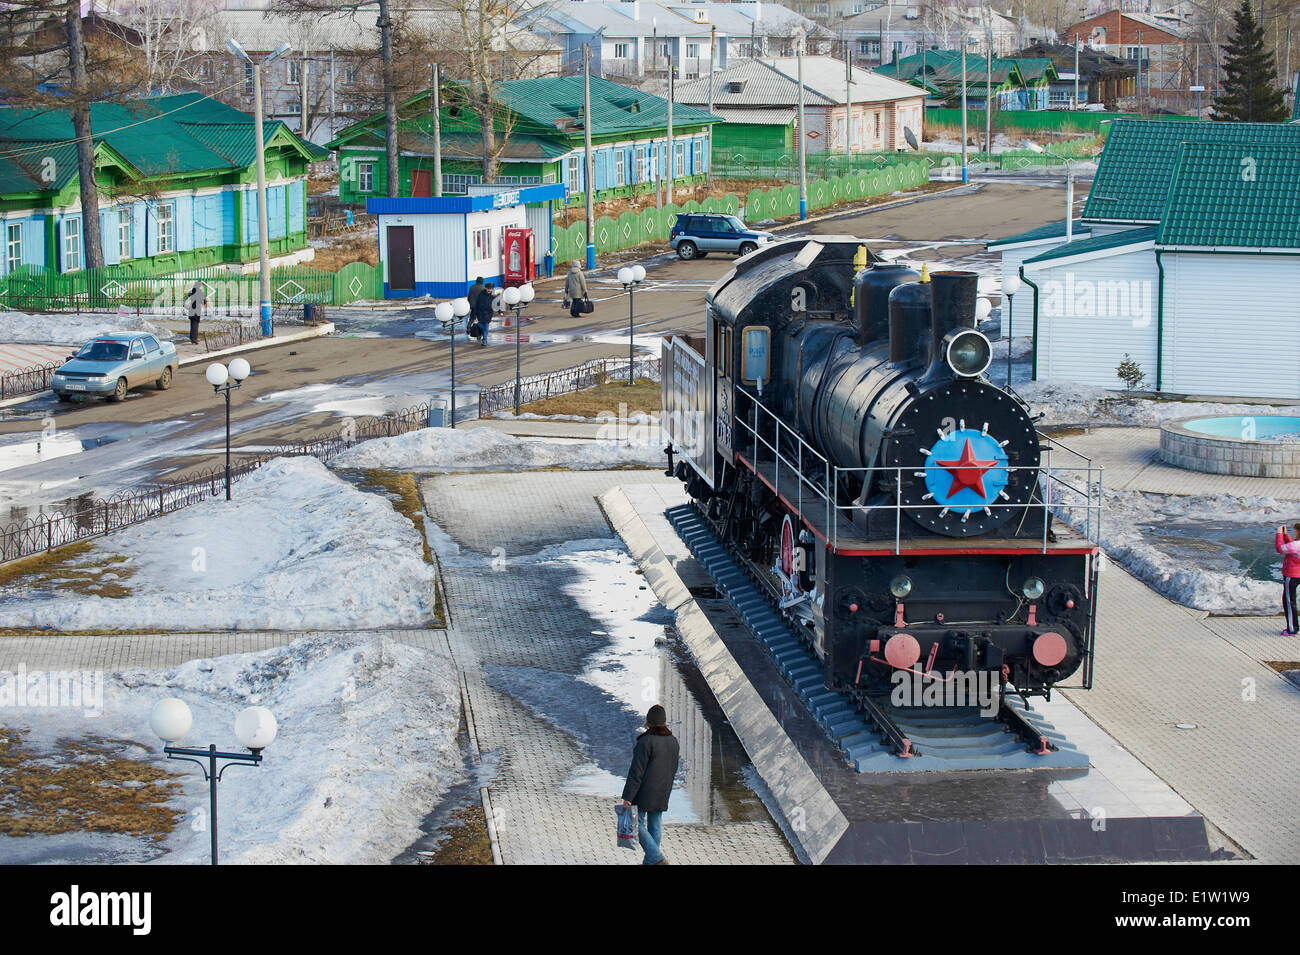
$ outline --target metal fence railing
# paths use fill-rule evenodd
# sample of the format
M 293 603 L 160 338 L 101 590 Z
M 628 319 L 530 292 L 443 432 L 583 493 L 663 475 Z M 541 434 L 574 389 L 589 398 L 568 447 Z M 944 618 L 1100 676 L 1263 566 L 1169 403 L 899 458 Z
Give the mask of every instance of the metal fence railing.
M 519 381 L 520 405 L 526 404 L 563 394 L 580 391 L 612 381 L 626 380 L 628 376 L 628 359 L 594 359 L 581 365 L 549 373 L 525 377 Z M 512 380 L 498 385 L 482 389 L 479 394 L 478 418 L 484 417 L 498 411 L 513 410 L 515 400 L 516 382 Z M 634 378 L 660 379 L 661 358 L 636 358 L 632 369 Z
M 66 508 L 38 515 L 0 528 L 0 563 L 31 556 L 69 544 L 106 534 L 112 531 L 189 506 L 224 492 L 224 467 L 216 467 L 176 482 L 154 484 L 101 499 L 77 499 Z M 309 441 L 285 445 L 269 452 L 233 463 L 231 472 L 232 482 L 242 478 L 275 457 L 310 455 L 323 461 L 362 441 L 399 434 L 425 427 L 428 422 L 428 408 L 422 405 L 388 415 L 354 419 L 336 431 Z
M 42 365 L 34 366 L 13 370 L 0 375 L 0 400 L 42 392 L 49 388 L 52 375 L 62 363 L 49 363 Z

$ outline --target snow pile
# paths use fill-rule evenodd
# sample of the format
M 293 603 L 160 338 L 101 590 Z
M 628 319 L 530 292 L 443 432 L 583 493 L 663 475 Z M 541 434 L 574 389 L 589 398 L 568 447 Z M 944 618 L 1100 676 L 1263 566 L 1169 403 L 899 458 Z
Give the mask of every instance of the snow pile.
M 5 709 L 3 718 L 11 725 L 31 716 L 29 744 L 53 751 L 61 739 L 92 733 L 94 737 L 136 741 L 166 770 L 180 774 L 182 786 L 170 805 L 183 814 L 165 844 L 168 854 L 159 861 L 202 864 L 209 860 L 208 787 L 197 767 L 161 757 L 162 744 L 149 729 L 149 714 L 156 701 L 174 696 L 184 700 L 194 715 L 193 729 L 180 745 L 240 750 L 232 732 L 235 716 L 247 705 L 265 706 L 277 717 L 278 733 L 259 767 L 238 767 L 225 774 L 220 787 L 220 846 L 222 863 L 280 864 L 285 863 L 386 864 L 421 837 L 420 823 L 464 772 L 456 735 L 460 717 L 459 686 L 453 661 L 441 654 L 377 637 L 313 635 L 272 650 L 191 661 L 168 670 L 136 670 L 105 676 L 102 715 L 87 720 L 81 708 Z
M 342 468 L 376 468 L 404 471 L 451 471 L 464 470 L 507 471 L 557 467 L 579 470 L 591 470 L 627 466 L 657 466 L 665 463 L 658 426 L 622 427 L 612 423 L 608 427 L 609 435 L 590 440 L 523 438 L 507 435 L 490 428 L 461 429 L 431 428 L 364 442 L 333 459 L 333 465 Z
M 1248 577 L 1211 535 L 1185 534 L 1182 528 L 1169 530 L 1170 540 L 1153 540 L 1162 526 L 1194 524 L 1210 519 L 1219 523 L 1240 524 L 1245 534 L 1258 533 L 1261 551 L 1272 552 L 1275 527 L 1295 521 L 1295 504 L 1264 497 L 1162 495 L 1135 491 L 1106 491 L 1103 502 L 1101 546 L 1108 557 L 1168 598 L 1193 609 L 1225 614 L 1275 614 L 1280 610 L 1279 584 Z M 1054 509 L 1056 516 L 1082 532 L 1087 514 L 1081 509 Z M 1062 489 L 1059 484 L 1053 488 L 1053 495 L 1082 504 L 1082 498 Z
M 114 573 L 131 594 L 123 598 L 71 595 L 68 591 L 36 592 L 22 582 L 0 590 L 0 626 L 29 628 L 43 626 L 67 630 L 107 628 L 138 630 L 346 629 L 422 625 L 432 614 L 435 569 L 424 561 L 420 532 L 382 496 L 358 490 L 334 475 L 312 457 L 274 459 L 233 486 L 233 501 L 216 498 L 124 529 L 98 541 L 75 562 L 103 567 L 101 578 L 109 581 Z
M 170 341 L 173 335 L 168 329 L 133 312 L 97 312 L 81 314 L 0 312 L 0 343 L 42 343 L 66 345 L 80 345 L 90 339 L 110 333 L 133 332 L 146 332 L 157 335 L 163 340 Z
M 577 415 L 563 414 L 541 415 L 529 412 L 524 412 L 517 415 L 508 411 L 499 411 L 492 414 L 493 419 L 503 420 L 526 421 L 549 421 L 591 423 L 612 423 L 617 419 L 610 413 L 605 413 L 596 417 L 589 417 Z M 633 412 L 625 417 L 626 423 L 634 425 L 642 425 L 658 422 L 658 417 L 641 412 Z
M 1043 380 L 1015 385 L 1016 389 L 1036 413 L 1042 412 L 1046 415 L 1038 424 L 1038 428 L 1074 425 L 1097 427 L 1111 425 L 1154 427 L 1165 421 L 1187 417 L 1217 415 L 1300 415 L 1300 406 L 1272 406 L 1260 404 L 1237 404 L 1169 399 L 1127 398 L 1117 391 L 1059 380 Z

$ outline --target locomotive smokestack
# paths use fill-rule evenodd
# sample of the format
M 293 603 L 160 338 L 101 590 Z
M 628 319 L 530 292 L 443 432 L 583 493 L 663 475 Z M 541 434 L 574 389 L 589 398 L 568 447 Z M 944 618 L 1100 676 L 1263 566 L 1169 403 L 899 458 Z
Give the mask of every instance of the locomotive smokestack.
M 896 365 L 919 359 L 924 361 L 928 356 L 931 320 L 931 287 L 927 267 L 923 266 L 919 281 L 906 283 L 898 286 L 889 294 L 889 361 Z
M 970 271 L 942 271 L 931 273 L 931 313 L 930 376 L 936 374 L 936 362 L 941 370 L 944 361 L 943 346 L 944 337 L 951 331 L 962 328 L 975 328 L 975 309 L 978 287 L 978 274 Z
M 890 321 L 889 297 L 892 291 L 900 285 L 917 281 L 918 274 L 905 266 L 897 263 L 879 263 L 857 273 L 854 280 L 854 301 L 859 346 L 868 347 L 875 343 L 884 341 L 889 337 Z

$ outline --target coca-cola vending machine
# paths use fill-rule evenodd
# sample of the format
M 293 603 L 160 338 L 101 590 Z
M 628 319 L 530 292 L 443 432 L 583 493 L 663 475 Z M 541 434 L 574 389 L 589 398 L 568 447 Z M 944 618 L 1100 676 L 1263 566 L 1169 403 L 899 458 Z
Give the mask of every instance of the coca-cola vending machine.
M 504 283 L 505 287 L 520 286 L 531 282 L 534 277 L 535 261 L 534 238 L 532 230 L 527 228 L 507 228 L 504 234 Z

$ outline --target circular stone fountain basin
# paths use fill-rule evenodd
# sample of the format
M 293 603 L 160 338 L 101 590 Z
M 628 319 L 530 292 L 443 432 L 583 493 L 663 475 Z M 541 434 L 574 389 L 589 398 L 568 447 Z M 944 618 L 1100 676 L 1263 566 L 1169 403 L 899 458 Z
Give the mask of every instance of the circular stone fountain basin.
M 1234 416 L 1185 418 L 1161 424 L 1160 457 L 1164 463 L 1201 472 L 1257 477 L 1300 478 L 1300 417 L 1276 415 L 1238 415 Z

